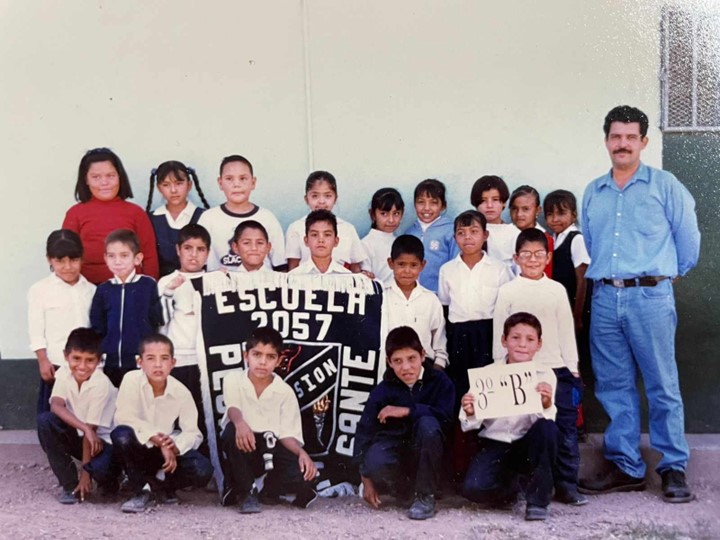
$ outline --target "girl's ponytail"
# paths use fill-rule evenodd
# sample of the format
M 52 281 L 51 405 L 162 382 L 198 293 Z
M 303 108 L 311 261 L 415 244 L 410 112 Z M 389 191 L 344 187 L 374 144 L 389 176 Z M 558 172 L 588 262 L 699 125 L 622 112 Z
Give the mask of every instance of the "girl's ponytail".
M 200 186 L 198 177 L 195 171 L 192 167 L 187 167 L 186 170 L 188 174 L 192 179 L 198 194 L 203 204 L 205 209 L 209 209 L 210 206 Z
M 150 175 L 150 185 L 149 189 L 148 200 L 146 208 L 146 212 L 150 214 L 152 204 L 153 196 L 154 192 L 157 173 L 157 168 L 152 168 Z

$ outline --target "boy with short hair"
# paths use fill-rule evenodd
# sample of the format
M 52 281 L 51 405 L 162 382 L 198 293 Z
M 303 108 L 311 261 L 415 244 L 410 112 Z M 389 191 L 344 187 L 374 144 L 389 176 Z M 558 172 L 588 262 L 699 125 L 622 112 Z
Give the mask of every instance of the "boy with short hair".
M 463 495 L 474 502 L 488 503 L 494 506 L 504 506 L 514 501 L 518 491 L 516 476 L 518 472 L 529 475 L 529 482 L 525 490 L 526 506 L 525 520 L 546 520 L 553 487 L 553 476 L 552 469 L 556 453 L 557 429 L 553 420 L 556 412 L 553 403 L 555 376 L 551 370 L 538 365 L 537 374 L 538 384 L 536 388 L 541 397 L 544 412 L 491 419 L 476 416 L 475 395 L 469 391 L 462 397 L 459 417 L 463 431 L 479 429 L 480 450 L 472 459 L 464 482 Z M 504 320 L 500 344 L 509 352 L 503 361 L 508 363 L 529 362 L 542 347 L 542 326 L 534 315 L 523 312 L 517 312 Z
M 38 417 L 38 437 L 52 469 L 62 488 L 58 501 L 63 504 L 73 504 L 84 499 L 92 491 L 92 477 L 96 480 L 103 494 L 113 494 L 119 489 L 118 478 L 121 471 L 113 456 L 110 436 L 115 408 L 116 389 L 98 366 L 101 358 L 101 337 L 90 328 L 77 328 L 70 333 L 64 351 L 65 360 L 67 365 L 58 370 L 50 399 L 50 411 L 41 413 Z M 79 478 L 72 458 L 81 459 L 82 467 Z
M 323 208 L 309 213 L 305 222 L 305 233 L 304 241 L 310 252 L 310 259 L 301 263 L 288 273 L 299 275 L 303 274 L 308 275 L 350 274 L 351 271 L 333 260 L 332 254 L 339 241 L 337 234 L 337 219 L 333 213 Z
M 582 391 L 582 385 L 578 371 L 578 357 L 573 316 L 564 286 L 546 276 L 544 270 L 552 255 L 549 251 L 545 233 L 535 228 L 522 231 L 517 239 L 515 261 L 521 271 L 520 275 L 500 288 L 495 309 L 494 325 L 495 343 L 493 357 L 500 362 L 505 356 L 504 344 L 500 340 L 505 319 L 514 312 L 528 312 L 536 316 L 542 325 L 544 337 L 543 347 L 536 356 L 537 363 L 545 368 L 552 369 L 557 379 L 557 384 L 554 401 L 557 407 L 556 423 L 559 433 L 558 455 L 554 474 L 556 499 L 563 503 L 578 506 L 586 504 L 588 499 L 577 491 L 579 456 L 577 433 L 577 409 Z
M 156 281 L 148 276 L 136 274 L 135 269 L 142 262 L 143 256 L 138 238 L 133 231 L 126 229 L 118 229 L 109 234 L 105 241 L 105 262 L 114 277 L 98 286 L 91 305 L 90 320 L 93 329 L 103 337 L 102 349 L 104 354 L 103 371 L 117 388 L 126 373 L 137 368 L 135 359 L 140 341 L 163 325 L 162 307 L 160 303 Z
M 117 426 L 112 432 L 111 436 L 115 450 L 123 464 L 133 496 L 121 506 L 121 510 L 126 513 L 142 512 L 151 504 L 153 493 L 163 502 L 176 502 L 175 490 L 190 486 L 204 487 L 210 479 L 213 470 L 209 460 L 197 451 L 203 437 L 197 425 L 198 412 L 190 391 L 170 374 L 175 364 L 173 343 L 165 336 L 158 333 L 143 339 L 139 346 L 139 356 L 137 362 L 140 369 L 127 374 L 119 389 L 116 405 L 115 422 Z M 150 485 L 152 492 L 144 489 L 146 482 Z
M 257 179 L 254 175 L 252 164 L 244 157 L 236 154 L 224 157 L 220 166 L 220 173 L 217 182 L 226 199 L 225 203 L 205 211 L 197 222 L 207 229 L 213 241 L 208 263 L 208 271 L 223 269 L 236 272 L 243 261 L 232 249 L 231 245 L 235 228 L 244 221 L 251 219 L 261 223 L 268 232 L 272 247 L 264 262 L 269 269 L 283 270 L 287 268 L 284 247 L 284 235 L 282 227 L 273 213 L 267 209 L 258 206 L 250 201 L 250 196 L 256 185 Z
M 511 223 L 507 224 L 502 221 L 502 213 L 510 196 L 509 188 L 503 179 L 495 175 L 485 175 L 478 179 L 473 185 L 470 198 L 472 206 L 486 217 L 488 235 L 486 251 L 490 256 L 511 268 L 512 264 L 516 238 L 520 231 Z
M 434 361 L 434 368 L 443 369 L 447 366 L 445 320 L 442 305 L 436 295 L 418 283 L 418 278 L 425 265 L 423 244 L 417 237 L 410 235 L 401 235 L 393 242 L 387 263 L 393 273 L 393 278 L 385 288 L 385 296 L 384 305 L 386 309 L 388 331 L 400 326 L 409 326 L 417 332 L 427 356 Z
M 248 220 L 242 222 L 236 227 L 231 244 L 232 251 L 239 256 L 242 262 L 236 271 L 241 272 L 272 271 L 264 265 L 264 261 L 272 249 L 272 245 L 269 239 L 267 231 L 263 225 L 257 221 L 253 220 Z
M 381 503 L 379 490 L 394 491 L 401 494 L 408 488 L 414 490 L 414 500 L 408 511 L 409 519 L 426 520 L 435 514 L 435 493 L 439 487 L 444 442 L 454 414 L 455 392 L 452 382 L 441 370 L 433 369 L 431 361 L 425 361 L 425 353 L 417 333 L 406 325 L 391 330 L 384 344 L 389 369 L 385 373 L 383 381 L 371 391 L 356 430 L 354 452 L 354 460 L 359 464 L 365 499 L 372 507 L 378 508 Z
M 417 217 L 416 222 L 404 232 L 417 237 L 423 242 L 426 260 L 426 264 L 419 278 L 420 284 L 432 292 L 437 294 L 439 271 L 442 265 L 454 258 L 458 253 L 458 249 L 453 237 L 453 221 L 443 214 L 447 207 L 445 184 L 436 179 L 427 179 L 420 182 L 414 190 L 414 204 Z
M 255 328 L 246 343 L 244 355 L 245 369 L 231 372 L 223 380 L 223 395 L 226 411 L 222 424 L 221 446 L 225 457 L 225 487 L 221 504 L 228 506 L 239 500 L 239 512 L 245 514 L 261 512 L 261 508 L 254 480 L 264 472 L 268 472 L 263 489 L 263 498 L 275 502 L 285 489 L 296 493 L 294 505 L 305 509 L 317 496 L 314 486 L 317 469 L 304 448 L 299 404 L 292 388 L 273 372 L 280 362 L 283 345 L 281 334 L 270 327 Z

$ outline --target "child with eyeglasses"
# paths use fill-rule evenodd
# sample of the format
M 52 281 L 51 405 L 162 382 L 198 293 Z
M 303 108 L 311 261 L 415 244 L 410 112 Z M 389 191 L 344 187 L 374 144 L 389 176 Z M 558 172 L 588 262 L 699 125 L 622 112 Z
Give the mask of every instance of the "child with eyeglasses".
M 545 233 L 533 227 L 522 231 L 517 239 L 514 260 L 520 270 L 520 275 L 499 289 L 494 316 L 494 342 L 493 355 L 496 362 L 503 362 L 507 352 L 501 340 L 505 320 L 514 313 L 525 312 L 533 314 L 541 322 L 543 334 L 543 345 L 534 358 L 539 367 L 552 369 L 558 379 L 554 397 L 557 410 L 556 422 L 559 434 L 557 459 L 553 473 L 555 485 L 555 498 L 562 503 L 579 506 L 587 503 L 587 499 L 577 491 L 579 460 L 577 433 L 577 407 L 582 388 L 578 370 L 578 356 L 573 315 L 564 285 L 545 276 L 544 270 L 552 257 Z

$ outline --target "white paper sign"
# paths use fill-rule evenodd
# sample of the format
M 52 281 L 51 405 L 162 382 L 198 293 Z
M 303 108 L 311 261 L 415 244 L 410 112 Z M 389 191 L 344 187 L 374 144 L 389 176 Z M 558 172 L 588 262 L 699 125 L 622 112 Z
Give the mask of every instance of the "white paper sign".
M 524 362 L 509 364 L 492 364 L 486 367 L 469 369 L 468 374 L 470 390 L 475 396 L 475 416 L 485 418 L 495 418 L 534 413 L 541 413 L 543 409 L 540 394 L 536 391 L 537 381 L 536 366 L 534 362 Z

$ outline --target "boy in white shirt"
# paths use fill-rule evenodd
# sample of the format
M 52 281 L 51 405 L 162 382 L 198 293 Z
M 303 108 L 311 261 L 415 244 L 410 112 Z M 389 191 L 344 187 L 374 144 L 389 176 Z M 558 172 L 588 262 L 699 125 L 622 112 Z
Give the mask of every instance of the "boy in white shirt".
M 92 477 L 96 480 L 103 494 L 111 495 L 118 491 L 120 468 L 113 456 L 110 436 L 115 408 L 116 389 L 98 366 L 100 362 L 102 338 L 90 328 L 77 328 L 69 334 L 64 352 L 66 366 L 58 370 L 50 399 L 50 411 L 41 413 L 38 417 L 38 437 L 52 469 L 62 488 L 58 501 L 63 504 L 73 504 L 84 499 L 92 491 Z M 81 460 L 83 466 L 79 478 L 72 457 Z
M 579 465 L 579 453 L 577 435 L 577 407 L 583 386 L 578 374 L 578 358 L 573 317 L 565 289 L 560 283 L 547 277 L 543 272 L 553 255 L 548 250 L 547 236 L 541 231 L 535 228 L 523 230 L 517 238 L 515 261 L 521 271 L 518 277 L 500 288 L 495 309 L 494 325 L 495 343 L 493 355 L 496 361 L 501 361 L 505 355 L 504 345 L 500 340 L 505 319 L 510 315 L 521 311 L 531 313 L 536 316 L 542 325 L 544 337 L 543 346 L 536 356 L 537 363 L 546 368 L 552 369 L 557 379 L 557 384 L 554 399 L 558 410 L 556 420 L 559 436 L 557 463 L 554 471 L 556 499 L 563 503 L 578 506 L 586 504 L 588 500 L 576 490 Z
M 245 514 L 261 512 L 261 507 L 254 479 L 267 471 L 263 492 L 264 499 L 275 502 L 285 489 L 296 493 L 295 506 L 306 508 L 317 496 L 314 487 L 317 470 L 311 458 L 304 449 L 299 405 L 293 389 L 273 372 L 279 364 L 283 346 L 281 334 L 269 327 L 261 327 L 254 330 L 247 341 L 244 354 L 245 370 L 233 371 L 223 379 L 223 396 L 226 412 L 222 422 L 221 444 L 225 459 L 225 485 L 222 502 L 225 506 L 240 502 L 239 512 Z
M 264 265 L 264 262 L 271 251 L 272 247 L 267 231 L 262 224 L 254 220 L 248 220 L 239 224 L 234 231 L 233 239 L 231 243 L 232 251 L 240 257 L 242 262 L 237 271 L 243 273 L 261 271 L 269 272 L 273 270 Z
M 412 235 L 400 235 L 393 243 L 387 263 L 394 274 L 389 284 L 385 286 L 385 296 L 384 305 L 387 316 L 387 331 L 402 326 L 409 326 L 417 332 L 427 357 L 432 359 L 436 368 L 444 370 L 448 363 L 446 346 L 445 321 L 442 305 L 436 295 L 418 283 L 418 278 L 425 265 L 424 254 L 424 247 L 420 239 Z
M 127 513 L 143 512 L 152 501 L 151 492 L 144 489 L 146 482 L 150 484 L 153 494 L 160 496 L 161 501 L 176 502 L 175 490 L 190 486 L 205 487 L 212 475 L 213 468 L 208 458 L 196 451 L 203 439 L 197 423 L 198 413 L 190 391 L 170 374 L 175 364 L 173 343 L 165 336 L 157 333 L 141 340 L 137 362 L 140 369 L 127 373 L 119 389 L 116 405 L 115 422 L 117 426 L 111 433 L 113 445 L 125 469 L 134 496 L 122 505 L 121 510 Z
M 480 429 L 480 450 L 472 459 L 464 482 L 463 495 L 473 501 L 502 507 L 514 501 L 518 491 L 515 475 L 519 472 L 530 476 L 525 495 L 527 504 L 525 519 L 531 521 L 546 519 L 553 488 L 553 478 L 552 469 L 556 454 L 557 438 L 557 429 L 553 420 L 556 412 L 553 402 L 554 387 L 556 380 L 552 371 L 538 364 L 537 375 L 539 382 L 536 388 L 541 397 L 544 412 L 491 419 L 484 419 L 476 415 L 475 394 L 468 392 L 462 398 L 459 418 L 463 431 Z M 537 318 L 529 313 L 517 312 L 504 321 L 501 340 L 502 346 L 508 348 L 507 363 L 530 362 L 542 345 L 542 327 Z
M 338 263 L 333 258 L 333 250 L 338 244 L 337 221 L 335 215 L 327 210 L 321 209 L 310 212 L 305 221 L 305 234 L 304 241 L 310 252 L 310 258 L 289 272 L 296 275 L 349 274 L 352 272 Z

